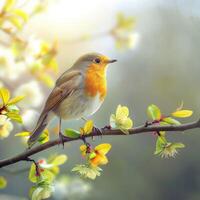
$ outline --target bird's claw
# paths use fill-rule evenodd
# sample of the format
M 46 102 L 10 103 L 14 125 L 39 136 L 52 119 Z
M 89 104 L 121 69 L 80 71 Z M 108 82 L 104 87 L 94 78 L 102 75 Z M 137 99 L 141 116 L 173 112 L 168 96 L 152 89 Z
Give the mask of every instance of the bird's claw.
M 94 134 L 95 135 L 100 135 L 102 138 L 103 133 L 102 129 L 95 126 L 94 126 L 92 131 Z

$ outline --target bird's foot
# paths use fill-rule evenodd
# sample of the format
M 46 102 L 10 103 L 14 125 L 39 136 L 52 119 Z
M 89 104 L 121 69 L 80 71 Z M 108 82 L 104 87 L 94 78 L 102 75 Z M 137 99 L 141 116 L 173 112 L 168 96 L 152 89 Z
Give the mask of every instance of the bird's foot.
M 93 133 L 93 134 L 92 139 L 93 137 L 94 136 L 98 136 L 99 134 L 102 138 L 103 133 L 103 129 L 99 128 L 95 126 L 94 126 L 92 131 Z
M 59 133 L 59 137 L 61 145 L 62 144 L 64 150 L 64 140 L 65 136 L 60 132 Z

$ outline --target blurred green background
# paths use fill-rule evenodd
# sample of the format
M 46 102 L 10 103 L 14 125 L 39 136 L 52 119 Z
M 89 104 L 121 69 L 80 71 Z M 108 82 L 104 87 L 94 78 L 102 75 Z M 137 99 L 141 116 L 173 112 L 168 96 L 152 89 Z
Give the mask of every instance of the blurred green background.
M 60 73 L 70 67 L 80 55 L 93 51 L 102 53 L 119 61 L 114 65 L 110 66 L 107 76 L 108 80 L 108 95 L 101 109 L 92 117 L 99 128 L 108 124 L 110 114 L 115 112 L 116 106 L 120 104 L 128 106 L 135 126 L 143 124 L 147 120 L 146 109 L 149 104 L 153 103 L 159 106 L 164 113 L 170 113 L 183 101 L 186 108 L 194 110 L 194 116 L 189 121 L 199 118 L 200 100 L 199 87 L 200 81 L 199 77 L 200 71 L 199 62 L 200 40 L 200 0 L 178 0 L 174 1 L 156 0 L 131 0 L 117 1 L 113 0 L 81 1 L 76 0 L 70 1 L 58 0 L 50 3 L 48 10 L 33 18 L 27 25 L 24 31 L 25 36 L 31 34 L 48 41 L 53 41 L 56 37 L 59 43 L 58 52 L 58 60 Z M 123 136 L 96 138 L 92 144 L 107 142 L 112 144 L 112 149 L 108 156 L 110 163 L 104 167 L 102 175 L 94 181 L 88 181 L 92 188 L 84 198 L 88 200 L 98 200 L 102 199 L 117 200 L 123 199 L 148 200 L 160 199 L 165 200 L 181 199 L 196 200 L 200 199 L 200 158 L 198 153 L 200 149 L 199 141 L 200 137 L 198 129 L 179 134 L 169 133 L 169 137 L 171 141 L 183 142 L 186 146 L 174 159 L 164 159 L 153 155 L 155 148 L 155 137 L 150 134 L 142 134 L 134 136 Z M 109 30 L 115 22 L 116 15 L 119 11 L 136 18 L 136 26 L 134 31 L 138 34 L 137 45 L 132 49 L 121 50 L 116 48 L 112 37 L 108 35 L 85 41 L 69 42 L 70 38 L 77 38 L 86 33 L 93 35 Z M 0 191 L 0 199 L 20 199 L 27 198 L 28 192 L 31 185 L 27 178 L 27 172 L 16 174 L 7 173 L 2 168 L 0 173 L 8 179 L 8 187 Z M 62 167 L 62 173 L 72 176 L 71 169 L 74 165 L 82 161 L 79 151 L 80 142 L 75 142 L 65 145 L 65 150 L 57 146 L 35 155 L 33 158 L 41 158 L 56 152 L 68 154 L 69 161 Z M 9 138 L 0 141 L 0 159 L 22 152 L 25 148 L 19 139 L 14 137 L 15 130 Z M 22 162 L 5 168 L 11 171 L 28 167 L 30 163 Z M 82 121 L 77 122 L 63 122 L 63 127 L 78 127 L 82 125 Z M 51 90 L 44 87 L 43 92 L 47 95 Z M 68 199 L 79 199 L 80 195 Z M 59 199 L 59 194 L 55 197 L 50 199 Z M 51 126 L 58 122 L 54 120 Z

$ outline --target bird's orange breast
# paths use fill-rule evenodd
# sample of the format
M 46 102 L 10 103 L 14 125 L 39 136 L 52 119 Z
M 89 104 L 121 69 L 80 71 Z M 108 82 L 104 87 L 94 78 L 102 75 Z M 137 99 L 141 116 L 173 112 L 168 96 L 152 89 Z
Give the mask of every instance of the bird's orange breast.
M 100 99 L 103 100 L 106 95 L 107 88 L 106 83 L 106 76 L 105 67 L 101 67 L 94 65 L 90 65 L 92 66 L 89 66 L 86 72 L 85 83 L 85 91 L 88 96 L 94 97 L 98 94 L 100 95 Z

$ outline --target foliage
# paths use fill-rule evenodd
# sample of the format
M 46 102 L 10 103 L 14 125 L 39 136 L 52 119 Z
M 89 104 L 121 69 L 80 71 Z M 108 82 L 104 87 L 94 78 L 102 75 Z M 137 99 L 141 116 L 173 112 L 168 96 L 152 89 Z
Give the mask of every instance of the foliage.
M 1 79 L 0 86 L 0 139 L 8 137 L 13 128 L 13 121 L 23 125 L 23 130 L 25 126 L 22 119 L 22 115 L 31 108 L 37 109 L 41 104 L 44 95 L 42 94 L 41 85 L 52 87 L 54 86 L 55 78 L 59 71 L 57 58 L 58 48 L 58 43 L 57 38 L 51 43 L 32 36 L 25 38 L 23 34 L 23 30 L 31 18 L 45 9 L 46 5 L 46 1 L 37 0 L 35 5 L 28 11 L 24 6 L 18 7 L 18 0 L 5 0 L 0 11 L 0 30 L 5 36 L 6 40 L 0 38 L 0 75 Z M 91 136 L 94 128 L 94 122 L 89 120 L 78 130 L 66 128 L 63 134 L 66 138 L 77 139 L 82 139 L 84 144 L 80 146 L 81 155 L 84 159 L 84 163 L 75 165 L 72 171 L 84 178 L 94 179 L 102 174 L 102 170 L 99 166 L 108 164 L 108 160 L 107 155 L 111 148 L 111 144 L 107 143 L 100 144 L 94 147 L 86 141 L 86 137 Z M 33 163 L 30 168 L 28 178 L 33 185 L 30 190 L 30 196 L 32 200 L 46 199 L 52 196 L 54 189 L 54 184 L 60 172 L 60 166 L 64 164 L 67 160 L 67 156 L 63 154 L 59 155 L 55 154 L 46 159 L 41 159 L 36 162 L 30 159 Z M 118 13 L 116 17 L 116 24 L 105 33 L 112 36 L 118 49 L 129 49 L 135 46 L 138 39 L 138 34 L 134 32 L 136 25 L 136 19 L 131 16 L 126 16 L 122 13 Z M 192 110 L 183 109 L 183 104 L 170 114 L 164 115 L 158 106 L 152 104 L 147 107 L 147 114 L 150 119 L 145 125 L 146 126 L 171 125 L 175 127 L 181 124 L 181 118 L 187 118 L 194 114 Z M 169 142 L 167 139 L 167 133 L 163 131 L 155 132 L 156 136 L 156 146 L 154 154 L 159 155 L 164 158 L 175 157 L 179 149 L 186 147 L 181 142 Z M 120 129 L 123 133 L 128 134 L 134 123 L 129 114 L 129 107 L 118 105 L 115 114 L 111 114 L 110 119 L 110 125 L 111 129 Z M 50 140 L 49 130 L 45 129 L 38 139 L 38 144 L 44 144 Z M 14 135 L 26 139 L 30 138 L 31 132 L 24 130 Z M 0 178 L 0 189 L 7 187 L 7 181 L 2 175 Z M 24 73 L 26 73 L 28 82 L 24 84 L 21 80 Z M 97 36 L 82 36 L 80 41 L 94 38 Z M 30 2 L 25 0 L 25 4 Z
M 38 143 L 43 144 L 49 141 L 49 133 L 48 129 L 45 129 L 42 133 L 37 140 Z M 26 138 L 27 141 L 28 139 L 32 133 L 27 131 L 24 131 L 22 132 L 17 133 L 14 135 L 18 137 L 22 137 Z
M 0 176 L 0 189 L 4 189 L 7 185 L 7 180 L 2 176 Z
M 176 119 L 174 119 L 174 117 L 179 118 L 185 118 L 190 117 L 193 113 L 193 111 L 192 110 L 188 110 L 182 109 L 183 105 L 180 106 L 176 109 L 177 110 L 166 116 L 162 114 L 160 108 L 157 106 L 153 104 L 149 106 L 148 105 L 147 112 L 148 116 L 153 120 L 151 123 L 147 123 L 147 125 L 160 125 L 178 125 L 182 124 Z M 157 132 L 156 150 L 155 150 L 154 154 L 159 155 L 164 158 L 173 157 L 178 153 L 177 149 L 184 148 L 185 146 L 184 144 L 180 143 L 172 143 L 167 141 L 166 137 L 166 133 L 163 131 L 161 132 Z
M 101 144 L 95 147 L 94 149 L 90 146 L 88 146 L 84 144 L 80 146 L 80 150 L 82 155 L 86 160 L 86 164 L 76 165 L 72 170 L 72 171 L 77 173 L 81 175 L 80 176 L 85 178 L 94 179 L 98 176 L 100 176 L 102 169 L 98 166 L 100 165 L 104 165 L 108 163 L 108 158 L 107 160 L 106 154 L 110 151 L 111 147 L 111 145 L 109 144 Z
M 31 187 L 30 192 L 29 192 L 32 199 L 32 200 L 37 199 L 43 199 L 48 198 L 51 196 L 54 189 L 53 187 L 53 183 L 56 177 L 59 173 L 60 169 L 59 168 L 60 165 L 64 164 L 67 160 L 67 156 L 63 154 L 59 155 L 56 155 L 52 156 L 47 159 L 41 159 L 35 164 L 34 162 L 31 166 L 29 173 L 29 179 L 33 184 L 34 182 L 34 186 Z

